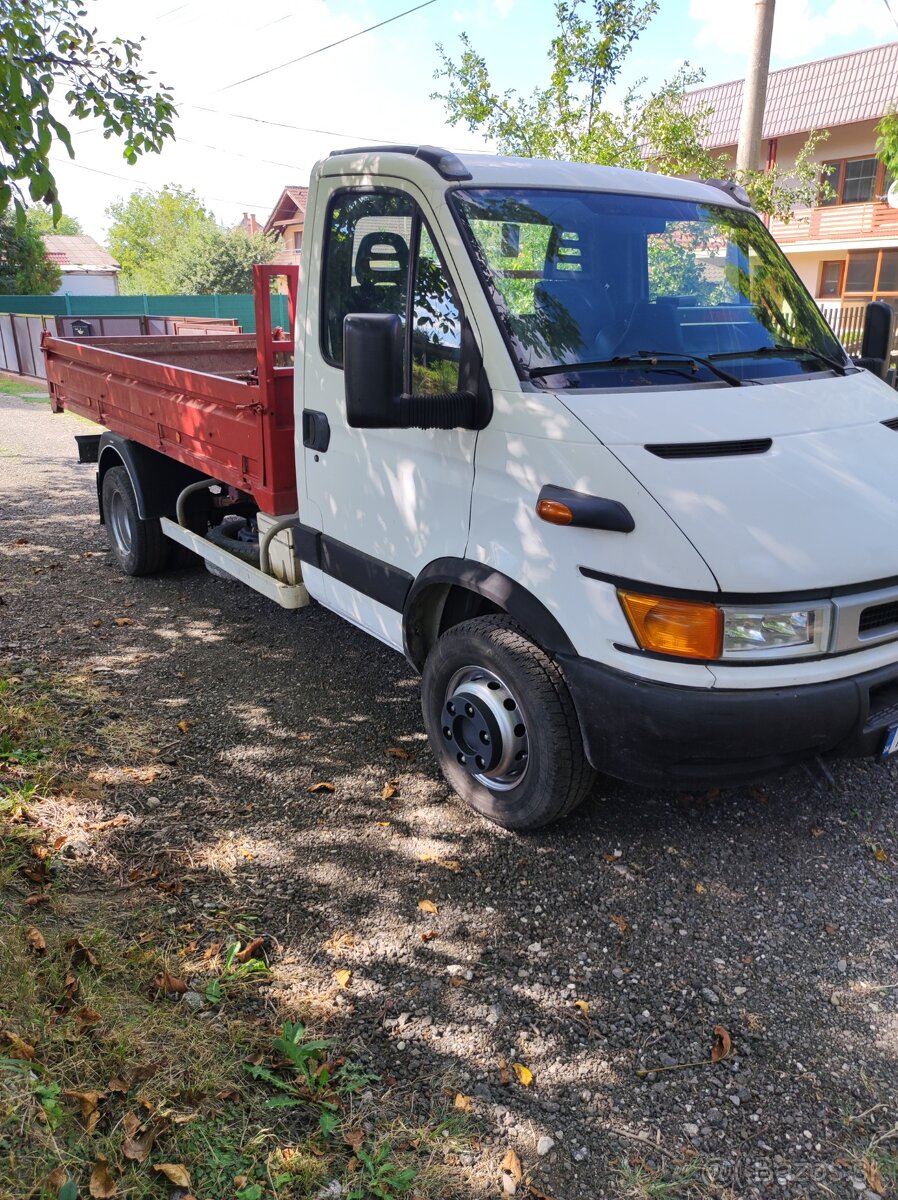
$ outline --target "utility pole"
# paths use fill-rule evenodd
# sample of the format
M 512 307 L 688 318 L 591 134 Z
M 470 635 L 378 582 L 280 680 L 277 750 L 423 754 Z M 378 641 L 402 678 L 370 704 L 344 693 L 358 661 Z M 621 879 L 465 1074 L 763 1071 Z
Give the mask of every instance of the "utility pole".
M 754 27 L 749 61 L 744 85 L 736 165 L 739 170 L 759 170 L 761 166 L 761 157 L 760 153 L 770 54 L 776 0 L 754 0 Z

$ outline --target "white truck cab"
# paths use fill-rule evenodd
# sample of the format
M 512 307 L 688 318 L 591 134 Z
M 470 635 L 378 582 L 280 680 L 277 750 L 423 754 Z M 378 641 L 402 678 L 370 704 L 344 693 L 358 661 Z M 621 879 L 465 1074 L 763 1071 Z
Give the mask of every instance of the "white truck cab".
M 247 383 L 150 361 L 172 348 L 138 349 L 139 364 L 105 340 L 45 340 L 52 400 L 108 425 L 95 446 L 100 501 L 114 557 L 132 575 L 160 568 L 171 537 L 282 604 L 298 607 L 310 596 L 405 655 L 422 674 L 422 709 L 430 743 L 449 782 L 475 809 L 509 828 L 532 829 L 570 811 L 588 792 L 594 770 L 652 786 L 688 787 L 746 780 L 827 753 L 885 755 L 898 748 L 898 395 L 881 379 L 889 354 L 891 311 L 871 304 L 863 359 L 852 362 L 740 189 L 599 166 L 448 153 L 435 147 L 394 146 L 336 152 L 311 174 L 293 342 L 272 340 L 266 268 L 258 268 L 259 371 L 249 404 Z M 222 506 L 232 504 L 259 533 L 258 568 L 222 547 Z M 295 496 L 289 398 L 290 370 L 295 388 Z M 272 366 L 277 349 L 293 353 L 293 366 Z
M 296 396 L 300 529 L 298 551 L 310 594 L 409 657 L 422 672 L 424 717 L 434 749 L 452 785 L 477 808 L 506 825 L 527 828 L 563 814 L 585 794 L 591 767 L 636 782 L 677 786 L 746 779 L 826 751 L 879 753 L 892 748 L 898 714 L 898 397 L 880 378 L 852 364 L 763 224 L 730 189 L 614 168 L 390 147 L 336 153 L 316 167 L 310 193 L 299 301 Z

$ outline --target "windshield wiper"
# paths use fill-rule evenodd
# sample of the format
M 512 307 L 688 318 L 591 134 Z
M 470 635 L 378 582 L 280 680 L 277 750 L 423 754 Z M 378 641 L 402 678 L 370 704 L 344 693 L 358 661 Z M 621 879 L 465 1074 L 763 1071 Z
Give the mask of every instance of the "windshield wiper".
M 743 386 L 742 380 L 718 366 L 709 359 L 681 351 L 641 350 L 634 354 L 615 356 L 609 359 L 575 363 L 563 363 L 529 369 L 528 373 L 531 378 L 539 378 L 554 374 L 571 373 L 584 370 L 591 370 L 629 364 L 639 364 L 650 367 L 658 365 L 658 359 L 678 361 L 692 366 L 693 373 L 698 371 L 698 363 L 731 386 Z
M 801 345 L 785 344 L 776 343 L 772 345 L 765 345 L 751 350 L 731 352 L 719 352 L 709 356 L 713 359 L 724 358 L 745 358 L 759 355 L 791 353 L 809 355 L 824 363 L 837 373 L 844 376 L 847 372 L 848 364 L 842 363 L 811 347 Z

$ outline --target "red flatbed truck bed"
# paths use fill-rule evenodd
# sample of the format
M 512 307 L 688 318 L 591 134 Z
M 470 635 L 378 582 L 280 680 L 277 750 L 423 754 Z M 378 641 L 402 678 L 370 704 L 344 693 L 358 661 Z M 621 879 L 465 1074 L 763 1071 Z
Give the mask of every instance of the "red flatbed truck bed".
M 295 513 L 297 504 L 294 440 L 293 366 L 277 361 L 293 353 L 299 267 L 258 265 L 254 269 L 256 335 L 229 335 L 60 338 L 45 332 L 42 339 L 51 404 L 56 412 L 69 410 L 251 496 L 261 511 L 277 516 Z M 289 329 L 273 330 L 270 299 L 271 280 L 284 275 L 288 283 Z

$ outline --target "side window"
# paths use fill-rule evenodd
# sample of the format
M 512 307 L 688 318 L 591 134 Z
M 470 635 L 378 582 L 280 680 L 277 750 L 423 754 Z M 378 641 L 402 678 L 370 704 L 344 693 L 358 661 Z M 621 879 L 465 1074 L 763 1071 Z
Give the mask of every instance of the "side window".
M 327 360 L 340 367 L 343 363 L 343 319 L 350 313 L 387 313 L 406 318 L 409 259 L 414 203 L 399 193 L 370 193 L 338 193 L 331 202 L 328 219 L 322 294 L 322 350 Z
M 460 344 L 462 324 L 460 310 L 452 286 L 427 229 L 422 222 L 420 229 L 413 294 L 411 353 L 411 391 L 417 395 L 459 391 Z

